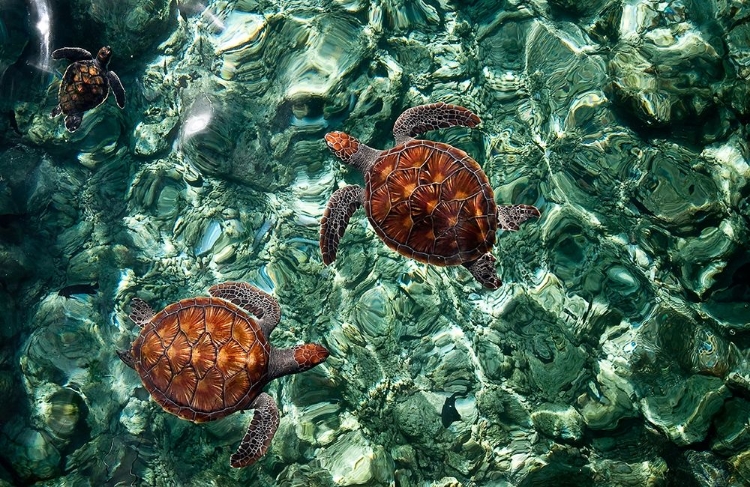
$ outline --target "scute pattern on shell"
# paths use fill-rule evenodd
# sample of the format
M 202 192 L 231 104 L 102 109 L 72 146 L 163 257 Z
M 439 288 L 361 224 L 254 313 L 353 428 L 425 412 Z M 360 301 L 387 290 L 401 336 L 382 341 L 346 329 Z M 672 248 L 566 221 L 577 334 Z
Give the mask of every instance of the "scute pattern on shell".
M 59 98 L 60 107 L 65 114 L 76 112 L 82 112 L 93 108 L 101 104 L 108 97 L 109 83 L 105 75 L 93 61 L 81 61 L 73 63 L 67 68 L 60 87 Z
M 157 402 L 168 411 L 182 418 L 197 422 L 218 419 L 238 410 L 245 409 L 257 395 L 266 382 L 270 347 L 257 322 L 242 309 L 225 300 L 207 297 L 197 297 L 183 300 L 168 306 L 156 315 L 143 329 L 133 345 L 136 371 L 140 374 L 146 387 Z
M 493 247 L 497 227 L 496 206 L 489 182 L 478 164 L 463 151 L 443 143 L 423 140 L 413 140 L 383 152 L 365 178 L 366 184 L 364 202 L 365 209 L 376 232 L 389 247 L 404 255 L 422 262 L 439 265 L 455 265 L 475 260 Z

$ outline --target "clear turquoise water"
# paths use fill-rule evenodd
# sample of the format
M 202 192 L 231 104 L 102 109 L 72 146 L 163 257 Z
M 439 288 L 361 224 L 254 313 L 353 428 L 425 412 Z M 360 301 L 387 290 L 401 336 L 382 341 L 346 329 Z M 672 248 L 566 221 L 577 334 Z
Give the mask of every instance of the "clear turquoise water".
M 748 178 L 748 5 L 721 1 L 443 1 L 357 0 L 208 2 L 39 0 L 0 2 L 0 313 L 0 388 L 4 412 L 0 421 L 0 485 L 365 485 L 369 486 L 744 485 L 750 483 L 749 383 Z M 425 134 L 469 152 L 485 170 L 499 204 L 536 204 L 543 215 L 515 232 L 499 232 L 494 252 L 504 285 L 495 292 L 480 288 L 465 269 L 430 267 L 401 257 L 379 241 L 361 209 L 353 216 L 333 266 L 323 266 L 318 246 L 319 220 L 334 189 L 364 182 L 361 174 L 334 158 L 323 142 L 325 132 L 342 129 L 375 148 L 391 148 L 393 121 L 408 107 L 439 101 L 466 106 L 483 119 L 476 129 L 454 128 Z M 265 390 L 280 404 L 281 424 L 268 453 L 254 466 L 237 470 L 228 466 L 253 412 L 197 426 L 164 412 L 114 352 L 131 344 L 139 331 L 127 316 L 133 296 L 145 299 L 157 309 L 231 279 L 251 283 L 277 297 L 283 311 L 271 341 L 277 347 L 320 341 L 332 354 L 323 366 L 272 382 Z M 118 73 L 128 95 L 124 111 L 110 99 L 85 115 L 79 131 L 66 133 L 61 118 L 49 118 L 67 62 L 50 59 L 54 48 L 77 45 L 93 52 L 107 44 L 114 52 L 109 68 Z

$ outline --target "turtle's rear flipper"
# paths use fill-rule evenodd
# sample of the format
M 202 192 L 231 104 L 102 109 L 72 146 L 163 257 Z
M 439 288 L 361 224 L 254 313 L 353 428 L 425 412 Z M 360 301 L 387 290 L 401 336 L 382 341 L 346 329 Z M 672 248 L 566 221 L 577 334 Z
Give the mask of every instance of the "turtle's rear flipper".
M 329 201 L 321 221 L 320 242 L 320 247 L 324 264 L 328 265 L 335 260 L 338 246 L 340 240 L 343 236 L 352 214 L 361 206 L 363 198 L 363 189 L 356 185 L 350 185 L 339 189 L 333 193 Z
M 497 213 L 498 215 L 498 225 L 502 230 L 517 231 L 523 222 L 531 218 L 536 218 L 540 217 L 540 212 L 536 207 L 528 205 L 518 204 L 520 205 L 499 205 Z
M 58 116 L 62 113 L 62 109 L 60 105 L 58 105 L 51 111 L 50 116 L 52 118 L 54 118 Z
M 114 72 L 110 71 L 106 73 L 111 87 L 111 88 L 116 100 L 118 107 L 122 109 L 125 105 L 125 91 L 123 86 L 118 76 Z
M 253 402 L 249 407 L 255 410 L 252 420 L 242 441 L 237 451 L 230 458 L 230 463 L 232 467 L 237 468 L 245 467 L 251 465 L 264 455 L 268 449 L 272 439 L 279 425 L 279 412 L 274 400 L 267 393 L 261 393 Z
M 85 49 L 73 47 L 65 47 L 53 51 L 52 56 L 53 59 L 67 59 L 72 62 L 87 60 L 91 60 L 93 57 L 91 53 Z
M 495 260 L 494 256 L 489 253 L 485 253 L 476 260 L 471 262 L 467 262 L 463 264 L 480 283 L 486 288 L 494 290 L 498 288 L 502 283 L 497 274 L 494 266 Z
M 82 118 L 83 114 L 81 113 L 70 113 L 65 118 L 65 124 L 66 128 L 69 132 L 73 132 L 77 130 L 80 126 L 82 122 Z
M 440 102 L 433 104 L 417 106 L 406 110 L 399 116 L 394 125 L 393 132 L 396 144 L 401 144 L 412 138 L 429 131 L 441 128 L 446 128 L 455 126 L 474 127 L 482 121 L 478 116 L 464 107 Z
M 134 359 L 130 351 L 128 350 L 124 351 L 118 350 L 116 352 L 119 358 L 129 367 L 135 370 Z

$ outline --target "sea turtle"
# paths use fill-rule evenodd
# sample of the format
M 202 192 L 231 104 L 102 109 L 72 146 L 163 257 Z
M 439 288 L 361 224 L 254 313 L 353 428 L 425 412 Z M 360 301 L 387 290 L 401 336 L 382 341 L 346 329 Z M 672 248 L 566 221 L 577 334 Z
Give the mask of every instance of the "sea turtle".
M 67 68 L 63 76 L 59 90 L 59 104 L 50 112 L 53 118 L 63 113 L 65 117 L 65 125 L 68 131 L 73 132 L 80 126 L 84 112 L 96 107 L 105 101 L 111 88 L 118 106 L 123 109 L 125 105 L 125 91 L 119 78 L 114 72 L 107 69 L 112 53 L 110 46 L 104 46 L 98 52 L 95 59 L 90 52 L 82 48 L 68 47 L 57 49 L 52 54 L 53 59 L 66 59 L 72 62 Z
M 237 468 L 251 465 L 265 454 L 279 423 L 279 413 L 273 398 L 261 390 L 269 381 L 285 375 L 305 371 L 325 361 L 329 352 L 318 344 L 305 344 L 287 349 L 276 349 L 267 340 L 280 318 L 280 307 L 273 297 L 247 283 L 227 282 L 209 288 L 210 297 L 188 298 L 172 304 L 155 314 L 148 304 L 138 298 L 132 299 L 130 319 L 142 328 L 130 350 L 118 351 L 119 357 L 139 374 L 144 385 L 156 402 L 170 414 L 198 423 L 220 419 L 236 411 L 254 409 L 254 416 L 238 449 L 230 458 L 231 466 Z
M 335 260 L 338 245 L 353 212 L 362 204 L 377 235 L 392 249 L 405 256 L 427 263 L 441 266 L 464 265 L 484 287 L 496 290 L 501 284 L 494 267 L 495 258 L 489 252 L 494 244 L 496 228 L 515 231 L 527 219 L 540 216 L 538 209 L 529 205 L 496 205 L 492 188 L 482 168 L 465 152 L 444 143 L 413 138 L 434 129 L 456 126 L 474 127 L 481 122 L 479 117 L 466 108 L 441 102 L 409 108 L 396 119 L 393 130 L 396 146 L 388 150 L 375 150 L 343 132 L 329 132 L 325 137 L 328 147 L 344 162 L 364 172 L 365 187 L 351 185 L 340 188 L 331 196 L 321 222 L 320 245 L 324 263 L 328 265 Z

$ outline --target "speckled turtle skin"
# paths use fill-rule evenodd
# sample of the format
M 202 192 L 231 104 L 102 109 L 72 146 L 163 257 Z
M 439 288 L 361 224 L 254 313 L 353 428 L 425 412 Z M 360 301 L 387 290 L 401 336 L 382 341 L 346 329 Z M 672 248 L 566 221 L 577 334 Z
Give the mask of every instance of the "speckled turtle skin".
M 113 53 L 108 45 L 100 49 L 95 58 L 86 50 L 79 48 L 62 48 L 54 51 L 51 56 L 55 59 L 66 59 L 73 61 L 67 68 L 63 75 L 58 94 L 59 103 L 53 110 L 50 116 L 55 117 L 60 114 L 65 114 L 65 124 L 68 131 L 73 132 L 79 128 L 84 113 L 102 104 L 107 98 L 111 87 L 115 97 L 117 105 L 123 109 L 125 105 L 125 91 L 117 75 L 112 71 L 108 71 L 108 64 Z
M 181 418 L 198 423 L 219 419 L 240 410 L 255 409 L 253 420 L 238 450 L 229 461 L 233 467 L 245 467 L 257 461 L 266 451 L 279 423 L 278 409 L 270 396 L 262 392 L 263 387 L 272 379 L 291 373 L 301 372 L 321 363 L 329 356 L 327 350 L 320 345 L 308 344 L 284 350 L 272 347 L 267 338 L 279 320 L 280 308 L 271 296 L 245 283 L 230 282 L 214 286 L 209 291 L 210 296 L 185 299 L 172 304 L 155 314 L 145 302 L 136 298 L 132 303 L 131 319 L 142 328 L 130 350 L 117 352 L 121 359 L 136 371 L 154 400 L 167 411 Z
M 448 144 L 413 138 L 418 135 L 431 130 L 456 126 L 475 127 L 481 122 L 478 116 L 466 108 L 441 102 L 407 109 L 396 121 L 393 131 L 396 144 L 392 149 L 382 151 L 371 148 L 349 135 L 341 132 L 330 132 L 325 137 L 328 146 L 342 161 L 362 170 L 366 186 L 349 185 L 339 189 L 332 195 L 321 222 L 320 245 L 323 261 L 327 265 L 335 261 L 338 245 L 352 214 L 362 204 L 374 231 L 390 248 L 403 255 L 421 262 L 442 266 L 464 265 L 485 288 L 496 289 L 502 284 L 494 268 L 495 259 L 490 252 L 495 243 L 497 228 L 514 231 L 527 219 L 540 216 L 538 209 L 529 205 L 497 205 L 488 178 L 476 161 L 465 152 Z

